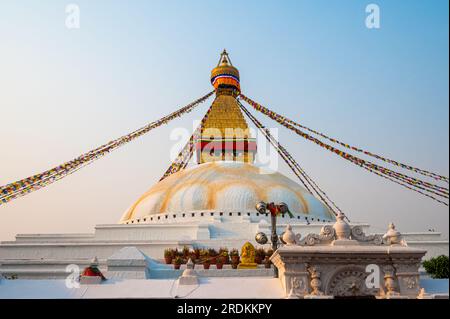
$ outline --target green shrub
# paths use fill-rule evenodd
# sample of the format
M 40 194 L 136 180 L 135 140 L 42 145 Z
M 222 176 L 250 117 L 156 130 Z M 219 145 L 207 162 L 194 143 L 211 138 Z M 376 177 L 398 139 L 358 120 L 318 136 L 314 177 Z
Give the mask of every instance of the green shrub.
M 449 278 L 449 257 L 444 255 L 440 255 L 442 256 L 435 257 L 430 259 L 423 262 L 424 267 L 427 272 L 432 278 L 437 279 Z

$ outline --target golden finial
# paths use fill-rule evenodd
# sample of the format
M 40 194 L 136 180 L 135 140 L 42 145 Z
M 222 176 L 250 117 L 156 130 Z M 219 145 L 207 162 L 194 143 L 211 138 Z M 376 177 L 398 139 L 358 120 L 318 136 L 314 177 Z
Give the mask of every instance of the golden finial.
M 226 50 L 227 49 L 224 49 L 219 60 L 218 66 L 231 65 L 232 65 L 231 61 Z
M 211 83 L 216 89 L 220 88 L 233 89 L 236 91 L 235 93 L 240 91 L 240 86 L 239 82 L 240 80 L 239 75 L 239 71 L 233 66 L 225 48 L 220 56 L 218 64 L 211 72 Z

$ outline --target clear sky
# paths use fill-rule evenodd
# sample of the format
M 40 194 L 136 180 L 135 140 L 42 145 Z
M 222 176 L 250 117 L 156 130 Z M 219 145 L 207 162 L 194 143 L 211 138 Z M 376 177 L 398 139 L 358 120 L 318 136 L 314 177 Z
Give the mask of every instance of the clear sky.
M 301 123 L 347 142 L 395 159 L 448 176 L 449 158 L 449 31 L 448 1 L 169 1 L 34 1 L 0 0 L 0 185 L 43 171 L 137 128 L 194 100 L 210 90 L 209 72 L 217 63 L 221 50 L 227 49 L 234 64 L 240 70 L 242 91 L 257 101 Z M 0 207 L 0 240 L 12 240 L 17 233 L 38 233 L 93 232 L 95 224 L 115 223 L 132 202 L 158 180 L 170 163 L 169 150 L 176 141 L 170 140 L 170 133 L 177 127 L 192 129 L 192 122 L 201 118 L 208 106 L 204 104 L 194 112 L 152 132 L 63 180 L 44 189 Z M 280 140 L 305 169 L 354 221 L 368 222 L 382 232 L 391 220 L 403 231 L 438 230 L 448 236 L 449 214 L 448 208 L 369 173 L 289 132 L 280 129 Z M 366 29 L 366 4 L 377 3 L 381 11 L 381 29 Z M 66 29 L 66 5 L 73 2 L 81 9 L 79 29 Z M 280 165 L 279 171 L 295 179 L 285 165 Z M 266 124 L 277 127 L 259 114 L 255 115 Z

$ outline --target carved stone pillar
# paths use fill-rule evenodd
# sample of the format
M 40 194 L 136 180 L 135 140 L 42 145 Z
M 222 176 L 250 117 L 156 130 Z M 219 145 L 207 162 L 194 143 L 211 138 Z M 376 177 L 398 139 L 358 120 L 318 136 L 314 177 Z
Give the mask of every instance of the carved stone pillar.
M 289 294 L 290 292 L 295 294 L 296 296 L 301 297 L 309 293 L 309 274 L 306 268 L 305 264 L 299 263 L 301 264 L 288 264 L 285 272 L 284 273 L 284 284 L 286 293 Z
M 314 296 L 320 296 L 324 295 L 323 291 L 322 290 L 322 282 L 320 276 L 321 275 L 317 268 L 313 267 L 312 267 L 308 269 L 311 277 L 310 285 L 311 287 L 311 292 L 310 294 Z
M 278 268 L 280 281 L 284 289 L 287 296 L 295 296 L 300 298 L 307 294 L 310 292 L 309 285 L 309 274 L 304 263 L 294 258 L 288 258 L 283 261 L 279 255 L 275 255 L 271 260 L 273 262 L 274 266 Z
M 290 295 L 294 295 L 298 297 L 302 297 L 307 294 L 309 293 L 309 289 L 308 276 L 307 272 L 292 272 L 286 274 L 286 290 Z
M 391 266 L 385 266 L 384 269 L 384 286 L 386 290 L 386 297 L 389 298 L 395 297 L 400 295 L 398 291 L 397 279 L 395 276 L 395 271 L 393 267 Z
M 410 297 L 411 298 L 416 298 L 420 292 L 419 274 L 418 270 L 420 264 L 413 261 L 409 263 L 393 263 L 396 270 L 396 276 L 398 279 L 398 289 L 401 295 Z

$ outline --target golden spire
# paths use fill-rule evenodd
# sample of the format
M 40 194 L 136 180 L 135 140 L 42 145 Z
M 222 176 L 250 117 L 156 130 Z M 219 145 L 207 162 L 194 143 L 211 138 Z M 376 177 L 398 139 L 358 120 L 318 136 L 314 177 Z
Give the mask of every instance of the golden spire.
M 204 124 L 201 138 L 197 141 L 196 145 L 198 162 L 201 163 L 215 161 L 236 161 L 253 163 L 256 150 L 256 140 L 250 137 L 249 129 L 244 117 L 237 103 L 236 98 L 240 91 L 239 78 L 239 71 L 233 66 L 226 50 L 222 51 L 218 64 L 211 72 L 211 83 L 216 89 L 216 96 L 207 119 Z
M 227 49 L 224 49 L 219 60 L 219 62 L 217 66 L 219 66 L 232 65 L 231 61 L 226 50 Z
M 217 89 L 216 93 L 218 94 L 222 93 L 223 89 L 234 91 L 234 95 L 238 95 L 240 91 L 240 80 L 239 71 L 233 66 L 226 50 L 224 49 L 221 55 L 217 66 L 211 72 L 211 84 Z

